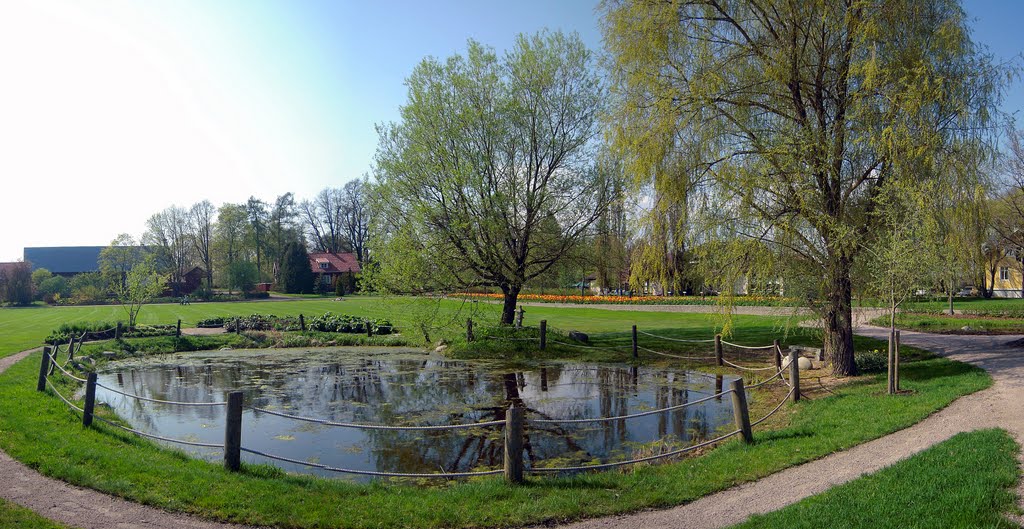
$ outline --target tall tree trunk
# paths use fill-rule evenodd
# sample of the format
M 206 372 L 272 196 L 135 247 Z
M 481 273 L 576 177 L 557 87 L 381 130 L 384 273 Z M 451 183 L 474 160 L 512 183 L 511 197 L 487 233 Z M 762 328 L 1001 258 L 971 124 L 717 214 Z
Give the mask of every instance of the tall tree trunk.
M 514 322 L 515 311 L 517 303 L 517 299 L 522 287 L 519 285 L 502 285 L 501 287 L 504 297 L 503 307 L 500 324 L 505 325 L 512 325 Z
M 850 275 L 851 265 L 849 258 L 839 256 L 830 268 L 827 286 L 828 298 L 824 313 L 824 353 L 831 362 L 833 374 L 837 376 L 852 376 L 858 374 L 854 358 L 852 323 L 852 288 Z

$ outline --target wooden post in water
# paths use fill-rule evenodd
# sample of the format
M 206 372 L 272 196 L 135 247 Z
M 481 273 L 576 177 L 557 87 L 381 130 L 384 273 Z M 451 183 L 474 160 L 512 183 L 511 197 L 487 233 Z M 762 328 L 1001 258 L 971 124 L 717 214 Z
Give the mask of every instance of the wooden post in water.
M 749 444 L 753 442 L 752 429 L 750 424 L 748 407 L 746 399 L 744 384 L 743 379 L 739 378 L 730 383 L 735 423 L 737 428 L 741 433 L 744 442 Z
M 901 339 L 900 334 L 900 330 L 895 330 L 895 345 L 894 368 L 894 388 L 896 392 L 900 392 L 900 373 L 899 369 L 900 365 L 900 343 Z
M 46 387 L 46 380 L 51 360 L 51 348 L 46 345 L 43 349 L 37 386 L 37 391 L 45 391 Z
M 773 348 L 775 363 L 776 371 L 780 371 L 782 367 L 781 345 L 779 339 L 774 339 L 773 342 L 774 350 Z
M 631 333 L 632 341 L 632 358 L 637 361 L 638 357 L 638 335 L 637 326 L 633 324 L 632 329 L 632 335 Z
M 721 338 L 721 334 L 716 334 L 714 338 L 715 357 L 717 366 L 723 366 L 723 351 Z
M 230 471 L 238 471 L 240 467 L 242 412 L 242 392 L 237 391 L 229 393 L 227 404 L 227 412 L 225 432 L 224 453 L 224 458 L 225 468 Z
M 800 391 L 799 358 L 798 352 L 794 350 L 790 352 L 790 371 L 791 385 L 793 389 L 793 402 L 798 402 L 800 399 Z
M 540 331 L 539 346 L 540 350 L 546 350 L 546 343 L 547 321 L 545 320 L 540 320 Z
M 82 423 L 85 428 L 91 426 L 93 419 L 95 403 L 95 398 L 97 379 L 97 375 L 94 371 L 87 375 L 86 389 L 83 413 Z
M 299 315 L 300 330 L 304 332 L 306 331 L 306 326 L 303 313 Z
M 507 482 L 515 484 L 523 483 L 523 472 L 524 468 L 522 456 L 523 448 L 523 436 L 524 430 L 523 426 L 524 408 L 512 404 L 507 411 L 505 431 L 504 450 L 504 475 Z
M 471 318 L 467 318 L 466 325 L 466 336 L 467 342 L 474 342 L 473 326 L 473 322 Z

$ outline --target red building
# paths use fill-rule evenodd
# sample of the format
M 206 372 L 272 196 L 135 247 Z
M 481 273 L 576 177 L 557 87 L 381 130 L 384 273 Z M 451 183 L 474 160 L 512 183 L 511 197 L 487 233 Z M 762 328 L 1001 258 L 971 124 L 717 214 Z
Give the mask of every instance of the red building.
M 333 289 L 339 279 L 345 282 L 345 292 L 351 292 L 354 286 L 355 276 L 362 270 L 354 253 L 344 253 L 310 252 L 309 257 L 311 269 L 320 283 L 322 289 Z

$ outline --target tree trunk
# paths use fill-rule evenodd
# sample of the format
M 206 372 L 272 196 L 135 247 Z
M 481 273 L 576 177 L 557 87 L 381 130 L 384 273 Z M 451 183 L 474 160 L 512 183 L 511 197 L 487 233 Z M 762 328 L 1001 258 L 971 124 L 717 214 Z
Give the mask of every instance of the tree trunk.
M 515 312 L 518 296 L 522 287 L 519 285 L 503 285 L 501 287 L 504 297 L 503 308 L 500 323 L 502 325 L 512 325 L 514 321 Z
M 854 376 L 858 373 L 854 358 L 852 323 L 852 288 L 850 274 L 851 265 L 848 258 L 840 256 L 832 266 L 826 287 L 828 298 L 824 313 L 824 341 L 823 346 L 826 357 L 831 361 L 833 374 L 837 376 Z

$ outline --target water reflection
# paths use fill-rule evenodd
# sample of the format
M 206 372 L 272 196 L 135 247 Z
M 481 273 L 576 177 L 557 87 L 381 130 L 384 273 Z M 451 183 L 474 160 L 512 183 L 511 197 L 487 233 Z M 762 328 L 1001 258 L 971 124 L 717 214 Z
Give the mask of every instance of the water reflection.
M 338 348 L 334 349 L 210 352 L 169 355 L 112 363 L 99 377 L 100 382 L 130 393 L 162 400 L 190 402 L 219 402 L 231 391 L 243 390 L 245 405 L 338 422 L 398 425 L 440 425 L 503 420 L 510 402 L 527 408 L 527 418 L 570 419 L 616 416 L 682 404 L 718 392 L 731 378 L 678 370 L 562 362 L 512 370 L 496 362 L 454 361 L 419 351 L 376 348 Z M 243 443 L 245 447 L 290 458 L 350 469 L 402 472 L 455 472 L 499 467 L 502 463 L 502 429 L 480 428 L 450 431 L 378 431 L 331 427 L 291 420 L 248 409 L 243 413 Z M 529 466 L 568 465 L 624 459 L 644 450 L 647 443 L 682 445 L 702 440 L 732 419 L 729 400 L 714 399 L 695 406 L 638 418 L 575 425 L 547 424 L 528 425 L 525 451 Z M 191 441 L 218 443 L 223 442 L 224 407 L 182 407 L 136 401 L 99 388 L 97 396 L 138 429 Z M 192 454 L 211 459 L 221 458 L 220 450 L 192 450 Z M 326 472 L 297 465 L 280 464 L 289 470 L 322 474 Z M 267 462 L 260 457 L 242 454 L 250 462 Z

